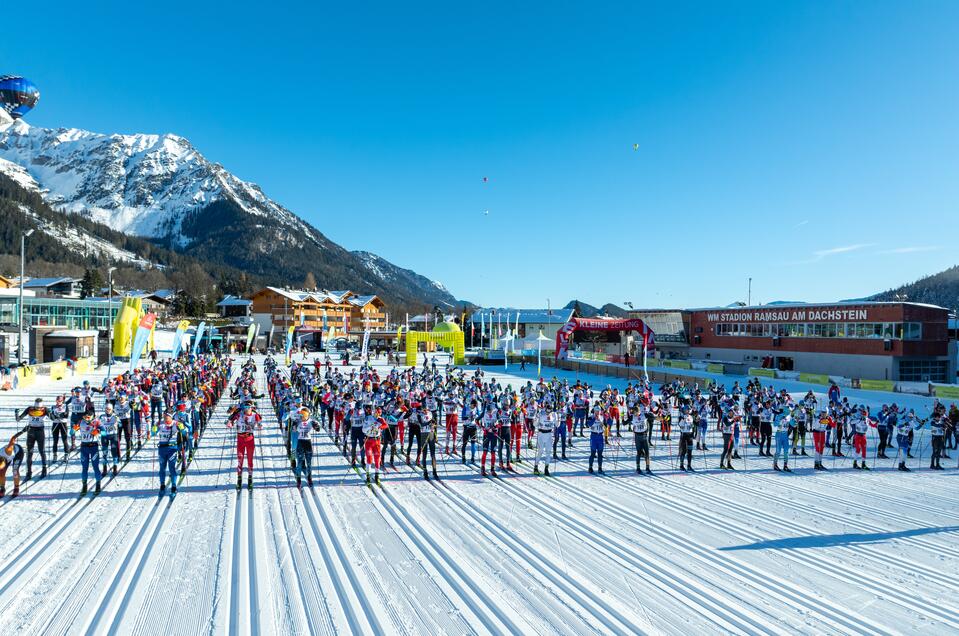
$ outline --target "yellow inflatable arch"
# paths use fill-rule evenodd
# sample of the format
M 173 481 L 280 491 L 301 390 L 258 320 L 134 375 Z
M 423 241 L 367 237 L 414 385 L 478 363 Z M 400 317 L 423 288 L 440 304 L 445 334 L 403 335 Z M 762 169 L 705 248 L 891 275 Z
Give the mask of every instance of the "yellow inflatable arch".
M 441 346 L 453 348 L 453 364 L 465 364 L 465 345 L 463 332 L 455 325 L 451 323 L 440 323 L 433 332 L 417 331 L 406 331 L 406 364 L 415 367 L 418 347 L 419 342 L 434 342 Z M 448 326 L 452 325 L 455 329 Z

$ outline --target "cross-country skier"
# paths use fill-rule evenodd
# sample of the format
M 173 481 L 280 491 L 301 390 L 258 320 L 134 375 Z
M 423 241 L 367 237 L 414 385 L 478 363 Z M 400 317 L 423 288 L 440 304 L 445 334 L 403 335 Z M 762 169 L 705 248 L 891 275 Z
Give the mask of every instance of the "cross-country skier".
M 930 467 L 933 470 L 942 470 L 941 461 L 945 444 L 945 432 L 949 424 L 948 418 L 944 412 L 939 415 L 933 416 L 930 420 L 930 428 L 932 452 Z
M 254 435 L 256 431 L 262 430 L 261 416 L 256 413 L 253 402 L 246 402 L 241 409 L 235 412 L 226 425 L 236 430 L 237 466 L 237 489 L 242 488 L 242 476 L 244 457 L 247 461 L 248 481 L 248 488 L 252 489 L 253 458 L 255 450 L 255 444 Z
M 463 464 L 467 462 L 466 455 L 466 449 L 468 443 L 470 446 L 470 463 L 475 463 L 476 446 L 477 436 L 477 420 L 479 416 L 477 409 L 477 402 L 474 398 L 469 404 L 464 406 L 460 415 L 463 426 L 461 438 L 461 459 Z
M 52 461 L 56 463 L 58 456 L 58 442 L 62 442 L 64 461 L 66 461 L 69 450 L 68 441 L 69 433 L 68 435 L 69 410 L 64 401 L 64 396 L 57 396 L 54 406 L 50 410 L 50 415 L 52 422 L 52 435 L 53 449 Z
M 771 409 L 772 415 L 772 427 L 775 437 L 775 452 L 773 455 L 774 460 L 773 467 L 776 471 L 781 471 L 778 462 L 778 458 L 782 455 L 783 462 L 782 471 L 787 472 L 792 472 L 788 465 L 788 461 L 790 446 L 790 428 L 792 421 L 792 414 L 785 405 L 783 408 Z
M 545 475 L 549 477 L 550 454 L 555 447 L 554 442 L 554 430 L 556 426 L 557 418 L 555 413 L 548 409 L 542 407 L 537 414 L 537 438 L 536 454 L 534 461 L 534 474 L 539 474 L 539 463 L 542 458 L 545 465 Z
M 113 459 L 112 470 L 114 476 L 118 473 L 119 450 L 118 430 L 120 423 L 119 418 L 115 415 L 113 405 L 108 402 L 105 406 L 105 412 L 99 417 L 100 438 L 102 457 L 102 473 L 106 474 L 110 456 Z
M 437 421 L 434 419 L 431 411 L 424 408 L 419 409 L 420 423 L 420 442 L 418 446 L 422 446 L 422 466 L 424 479 L 429 479 L 427 460 L 427 453 L 429 453 L 433 477 L 438 478 L 436 462 L 436 449 Z M 418 450 L 417 459 L 417 465 L 419 465 L 420 454 Z
M 388 426 L 386 421 L 381 415 L 372 413 L 372 405 L 368 404 L 364 406 L 365 414 L 363 430 L 364 436 L 364 447 L 366 474 L 366 481 L 368 485 L 371 480 L 369 468 L 372 464 L 374 471 L 373 479 L 378 485 L 380 481 L 379 475 L 382 457 L 381 434 Z M 425 460 L 424 454 L 424 477 L 426 477 Z M 433 460 L 435 473 L 435 450 Z M 435 441 L 433 447 L 435 449 Z
M 79 437 L 80 443 L 81 471 L 82 485 L 81 496 L 87 493 L 88 468 L 92 462 L 96 480 L 95 493 L 99 493 L 101 488 L 101 477 L 99 449 L 99 438 L 100 434 L 99 421 L 94 419 L 95 412 L 91 403 L 77 424 L 73 425 L 75 436 Z
M 488 454 L 490 459 L 490 469 L 492 476 L 496 476 L 495 464 L 498 435 L 499 418 L 496 407 L 491 403 L 487 405 L 482 417 L 478 419 L 478 424 L 482 432 L 481 475 L 486 476 L 486 461 Z
M 679 468 L 683 471 L 694 471 L 691 465 L 693 444 L 693 415 L 691 411 L 683 407 L 684 412 L 679 415 L 678 427 L 680 432 L 679 448 L 678 452 L 679 456 Z
M 20 468 L 24 454 L 24 450 L 22 446 L 16 442 L 17 437 L 23 432 L 21 431 L 10 438 L 9 442 L 0 449 L 0 497 L 5 495 L 6 476 L 8 467 L 11 467 L 14 481 L 14 488 L 11 494 L 14 498 L 19 495 L 20 479 Z
M 119 420 L 119 426 L 118 445 L 120 438 L 125 438 L 125 452 L 126 460 L 130 461 L 133 443 L 132 438 L 132 415 L 133 411 L 128 398 L 127 394 L 120 394 L 116 405 L 114 409 L 116 415 Z
M 308 486 L 312 486 L 312 462 L 313 452 L 311 436 L 313 432 L 320 432 L 320 427 L 316 420 L 312 417 L 309 409 L 304 406 L 297 411 L 298 419 L 295 425 L 297 429 L 296 460 L 294 471 L 296 478 L 297 486 L 301 487 L 301 472 L 305 471 Z
M 177 490 L 177 458 L 180 447 L 179 439 L 184 428 L 183 424 L 168 413 L 163 415 L 159 423 L 152 426 L 152 432 L 157 442 L 157 448 L 159 468 L 159 481 L 160 485 L 159 492 L 161 496 L 166 492 L 166 474 L 169 470 L 171 481 L 171 491 L 174 495 Z
M 636 452 L 636 470 L 637 474 L 641 472 L 641 460 L 645 458 L 646 473 L 651 475 L 650 462 L 649 437 L 651 429 L 650 423 L 651 419 L 647 413 L 644 413 L 644 404 L 648 404 L 648 399 L 644 396 L 640 402 L 640 405 L 634 408 L 630 416 L 630 422 L 634 437 Z
M 897 425 L 897 444 L 899 448 L 899 463 L 898 470 L 905 472 L 911 471 L 906 464 L 906 458 L 911 457 L 911 438 L 913 431 L 921 429 L 924 425 L 925 421 L 918 418 L 913 409 L 910 409 L 907 414 L 900 419 Z
M 826 410 L 820 410 L 818 417 L 814 419 L 812 426 L 813 432 L 813 438 L 815 454 L 814 459 L 814 468 L 817 470 L 827 470 L 822 462 L 823 454 L 826 444 L 827 431 L 836 426 L 831 417 Z
M 853 469 L 870 470 L 866 461 L 867 437 L 867 433 L 870 426 L 877 427 L 876 423 L 868 417 L 868 413 L 865 407 L 860 407 L 850 418 L 849 424 L 853 432 L 853 438 L 854 456 L 858 456 L 860 460 L 854 460 L 853 465 Z M 857 465 L 857 461 L 861 461 L 861 465 Z
M 603 456 L 605 445 L 605 441 L 604 437 L 605 427 L 603 417 L 599 408 L 595 407 L 591 413 L 587 418 L 586 425 L 590 431 L 590 446 L 589 465 L 588 472 L 593 475 L 594 471 L 593 466 L 594 459 L 598 460 L 598 474 L 604 474 L 603 467 Z
M 45 419 L 53 420 L 50 411 L 44 406 L 42 398 L 36 398 L 33 406 L 25 409 L 16 415 L 16 422 L 28 417 L 28 424 L 23 430 L 27 435 L 26 455 L 27 459 L 27 469 L 25 481 L 29 481 L 32 477 L 32 461 L 34 447 L 37 445 L 41 461 L 41 479 L 47 475 L 45 443 Z
M 724 405 L 724 411 L 720 423 L 720 429 L 723 439 L 723 449 L 720 459 L 720 469 L 733 470 L 732 461 L 734 451 L 734 433 L 741 419 L 741 415 L 738 404 L 733 403 Z

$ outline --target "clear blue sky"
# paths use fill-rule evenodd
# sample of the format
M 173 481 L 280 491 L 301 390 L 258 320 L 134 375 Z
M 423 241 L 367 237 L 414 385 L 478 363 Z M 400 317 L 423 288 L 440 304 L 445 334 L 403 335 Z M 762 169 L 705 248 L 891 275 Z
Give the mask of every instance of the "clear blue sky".
M 954 242 L 959 225 L 959 2 L 516 3 L 443 1 L 395 3 L 197 3 L 19 3 L 0 43 L 0 71 L 26 74 L 42 89 L 41 103 L 28 119 L 32 125 L 78 127 L 104 132 L 174 132 L 189 138 L 206 156 L 251 182 L 349 249 L 366 249 L 445 283 L 457 296 L 483 304 L 538 306 L 578 298 L 592 303 L 632 301 L 638 306 L 704 306 L 744 300 L 747 277 L 753 276 L 754 302 L 782 299 L 820 301 L 863 296 L 958 263 Z

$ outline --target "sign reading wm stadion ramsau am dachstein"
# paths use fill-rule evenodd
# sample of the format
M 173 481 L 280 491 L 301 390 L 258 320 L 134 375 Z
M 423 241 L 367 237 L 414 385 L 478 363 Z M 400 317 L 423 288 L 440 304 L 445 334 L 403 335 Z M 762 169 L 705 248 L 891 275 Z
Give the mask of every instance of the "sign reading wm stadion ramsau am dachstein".
M 860 321 L 869 321 L 868 314 L 870 310 L 863 308 L 804 308 L 798 309 L 749 310 L 739 311 L 707 313 L 707 321 L 712 322 L 728 322 L 732 323 L 741 322 L 814 322 L 818 321 L 831 322 Z

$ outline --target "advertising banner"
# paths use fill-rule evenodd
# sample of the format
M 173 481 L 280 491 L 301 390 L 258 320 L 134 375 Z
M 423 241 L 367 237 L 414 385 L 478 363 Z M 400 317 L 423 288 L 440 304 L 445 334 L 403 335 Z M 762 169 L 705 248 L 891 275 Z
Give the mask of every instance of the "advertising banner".
M 155 324 L 156 318 L 156 314 L 150 313 L 146 313 L 140 321 L 134 337 L 133 346 L 130 361 L 130 365 L 129 372 L 133 372 L 145 348 Z

